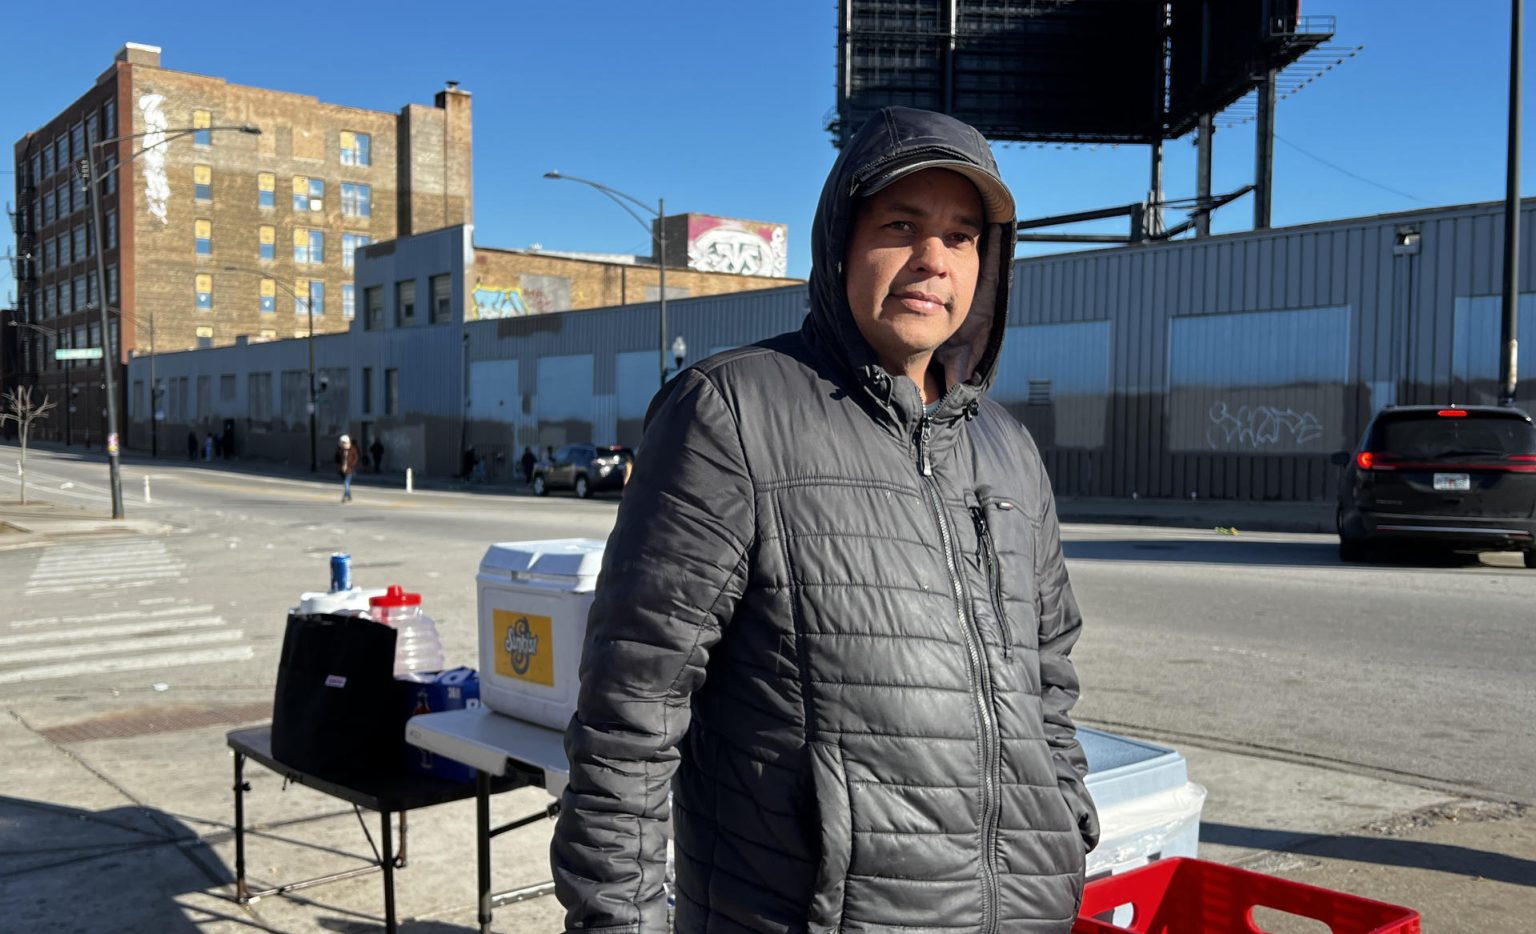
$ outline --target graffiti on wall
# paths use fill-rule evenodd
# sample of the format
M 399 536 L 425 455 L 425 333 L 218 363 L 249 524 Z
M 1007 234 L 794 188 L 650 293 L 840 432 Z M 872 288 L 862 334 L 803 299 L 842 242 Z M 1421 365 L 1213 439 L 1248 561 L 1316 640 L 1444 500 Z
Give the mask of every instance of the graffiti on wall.
M 516 286 L 501 285 L 477 279 L 471 293 L 472 307 L 469 320 L 491 320 L 569 310 L 571 306 L 570 281 L 567 277 L 534 275 L 521 275 Z
M 1206 431 L 1207 446 L 1212 450 L 1224 451 L 1235 449 L 1261 450 L 1283 445 L 1289 448 L 1307 444 L 1322 437 L 1324 433 L 1323 426 L 1311 411 L 1298 411 L 1289 407 L 1239 405 L 1232 409 L 1226 401 L 1218 401 L 1210 407 L 1208 415 L 1210 424 Z
M 787 274 L 787 228 L 781 224 L 770 224 L 698 215 L 690 215 L 688 225 L 688 267 L 695 270 L 781 278 Z
M 138 102 L 146 131 L 143 137 L 144 149 L 142 159 L 145 177 L 145 198 L 148 212 L 164 224 L 168 224 L 168 204 L 170 189 L 165 168 L 165 145 L 168 122 L 162 107 L 164 96 L 156 93 L 145 93 L 139 97 Z

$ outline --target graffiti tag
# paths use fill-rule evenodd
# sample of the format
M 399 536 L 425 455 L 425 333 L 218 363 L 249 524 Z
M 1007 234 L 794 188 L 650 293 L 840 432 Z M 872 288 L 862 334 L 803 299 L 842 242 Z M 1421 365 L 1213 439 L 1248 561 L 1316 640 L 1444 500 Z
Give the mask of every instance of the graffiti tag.
M 1213 450 L 1229 449 L 1233 447 L 1244 447 L 1255 450 L 1289 441 L 1299 445 L 1309 443 L 1323 436 L 1323 426 L 1311 411 L 1298 412 L 1290 408 L 1242 405 L 1233 410 L 1224 402 L 1216 402 L 1208 411 L 1210 423 L 1206 430 L 1207 445 Z
M 717 226 L 700 234 L 688 243 L 689 267 L 696 270 L 760 276 L 785 276 L 787 267 L 787 244 L 784 228 L 774 227 L 770 237 L 766 238 L 754 231 L 727 226 Z

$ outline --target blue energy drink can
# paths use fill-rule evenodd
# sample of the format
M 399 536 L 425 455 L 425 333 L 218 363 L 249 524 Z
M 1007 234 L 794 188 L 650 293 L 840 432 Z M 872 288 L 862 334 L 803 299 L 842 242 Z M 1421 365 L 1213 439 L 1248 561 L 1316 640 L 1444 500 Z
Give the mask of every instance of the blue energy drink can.
M 351 572 L 351 558 L 349 553 L 333 553 L 330 559 L 330 592 L 344 591 L 352 589 Z

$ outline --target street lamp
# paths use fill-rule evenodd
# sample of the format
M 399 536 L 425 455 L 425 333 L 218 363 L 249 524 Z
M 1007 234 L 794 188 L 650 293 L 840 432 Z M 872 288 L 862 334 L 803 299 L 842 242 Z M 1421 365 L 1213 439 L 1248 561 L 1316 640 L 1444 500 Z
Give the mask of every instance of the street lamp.
M 597 190 L 618 204 L 644 228 L 652 232 L 657 246 L 657 257 L 659 269 L 659 347 L 660 385 L 664 389 L 667 379 L 668 368 L 666 364 L 667 341 L 666 240 L 664 199 L 658 198 L 657 207 L 653 208 L 632 196 L 595 181 L 563 174 L 557 171 L 548 171 L 542 176 L 547 179 L 568 180 L 584 184 Z M 654 231 L 629 205 L 635 205 L 655 218 Z
M 98 290 L 98 305 L 102 335 L 102 350 L 103 389 L 105 393 L 106 447 L 108 456 L 113 519 L 124 518 L 121 482 L 115 377 L 116 358 L 113 345 L 106 296 L 108 284 L 106 279 L 102 208 L 100 194 L 101 174 L 101 150 L 105 146 L 150 136 L 161 137 L 152 144 L 135 151 L 126 161 L 131 162 L 144 153 L 163 146 L 174 139 L 203 131 L 230 130 L 256 135 L 261 133 L 260 128 L 250 124 L 238 125 L 182 128 L 173 130 L 161 129 L 100 139 L 90 144 L 87 159 L 81 160 L 78 166 L 92 207 Z
M 263 271 L 232 265 L 226 265 L 222 267 L 224 271 L 244 273 L 268 279 L 298 302 L 302 302 L 306 310 L 308 322 L 308 329 L 306 341 L 308 354 L 308 409 L 310 460 L 310 469 L 312 473 L 317 471 L 317 401 L 314 347 L 314 312 L 310 296 L 299 296 L 294 288 L 282 280 L 272 277 Z

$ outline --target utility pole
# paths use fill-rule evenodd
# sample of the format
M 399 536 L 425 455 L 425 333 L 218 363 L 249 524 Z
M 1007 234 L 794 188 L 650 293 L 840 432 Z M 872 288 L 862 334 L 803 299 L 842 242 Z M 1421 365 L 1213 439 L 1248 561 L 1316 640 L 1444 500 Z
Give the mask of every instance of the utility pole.
M 1500 356 L 1499 403 L 1507 407 L 1515 404 L 1518 379 L 1518 318 L 1519 226 L 1520 218 L 1519 185 L 1521 80 L 1523 0 L 1511 0 L 1511 23 L 1510 79 L 1507 154 Z

